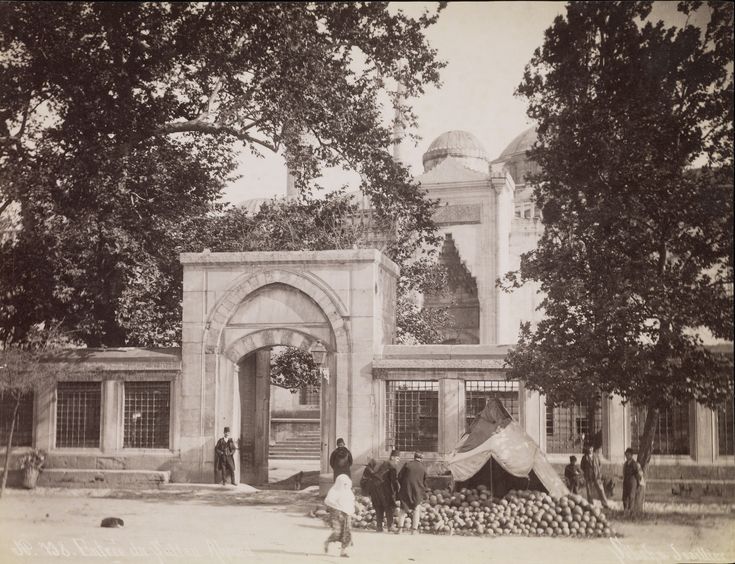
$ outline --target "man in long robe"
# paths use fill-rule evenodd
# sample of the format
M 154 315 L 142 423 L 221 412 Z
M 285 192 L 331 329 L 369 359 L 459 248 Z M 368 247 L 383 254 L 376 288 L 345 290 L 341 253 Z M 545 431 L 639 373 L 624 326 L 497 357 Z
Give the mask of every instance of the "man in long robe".
M 398 480 L 400 488 L 398 496 L 400 502 L 401 508 L 398 518 L 398 532 L 400 533 L 408 513 L 412 512 L 412 534 L 415 534 L 418 530 L 421 515 L 420 504 L 424 500 L 425 494 L 427 488 L 426 483 L 427 473 L 422 461 L 424 456 L 420 453 L 416 452 L 413 460 L 406 463 L 398 474 Z

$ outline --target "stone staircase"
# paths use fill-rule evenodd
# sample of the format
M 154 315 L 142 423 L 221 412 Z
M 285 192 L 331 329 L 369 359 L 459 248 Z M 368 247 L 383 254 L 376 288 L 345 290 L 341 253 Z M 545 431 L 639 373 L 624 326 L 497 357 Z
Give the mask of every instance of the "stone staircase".
M 269 459 L 276 460 L 319 460 L 321 452 L 321 440 L 319 431 L 302 431 L 298 436 L 285 439 L 269 447 Z

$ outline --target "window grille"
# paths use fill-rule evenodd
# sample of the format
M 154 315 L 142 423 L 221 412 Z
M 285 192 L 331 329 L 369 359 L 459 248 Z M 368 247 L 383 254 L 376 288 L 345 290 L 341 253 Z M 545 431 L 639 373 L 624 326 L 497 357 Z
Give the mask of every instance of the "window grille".
M 20 403 L 16 414 L 12 445 L 15 446 L 32 446 L 33 442 L 33 413 L 34 393 L 31 391 L 21 395 Z M 15 399 L 11 393 L 6 392 L 0 395 L 0 448 L 7 446 L 8 438 L 10 432 L 11 422 L 15 406 Z
M 720 456 L 735 455 L 733 436 L 734 429 L 733 406 L 732 397 L 723 404 L 721 404 L 717 411 L 718 431 L 718 453 Z
M 602 421 L 600 401 L 600 397 L 598 396 L 585 403 L 579 403 L 568 406 L 553 406 L 546 404 L 546 453 L 569 453 L 580 452 L 588 444 L 601 444 L 601 435 Z
M 439 385 L 437 381 L 401 381 L 395 380 L 386 382 L 386 412 L 387 416 L 386 433 L 386 441 L 390 448 L 394 448 L 404 452 L 411 451 L 434 452 L 438 451 L 438 391 Z
M 517 382 L 499 381 L 465 381 L 465 412 L 466 428 L 468 429 L 476 417 L 484 408 L 488 399 L 494 398 L 499 400 L 515 421 L 519 421 L 519 387 Z
M 170 383 L 166 381 L 151 382 L 147 381 L 124 382 L 124 448 L 169 448 L 170 402 Z
M 653 455 L 690 455 L 689 440 L 689 404 L 685 403 L 672 406 L 659 412 L 659 416 L 654 436 Z M 647 412 L 646 407 L 631 405 L 631 447 L 637 452 L 640 447 L 640 442 L 643 435 Z
M 60 382 L 57 386 L 56 448 L 99 448 L 101 426 L 100 422 L 102 387 L 101 382 Z
M 320 392 L 318 387 L 307 387 L 299 389 L 299 404 L 305 406 L 319 406 L 320 401 Z

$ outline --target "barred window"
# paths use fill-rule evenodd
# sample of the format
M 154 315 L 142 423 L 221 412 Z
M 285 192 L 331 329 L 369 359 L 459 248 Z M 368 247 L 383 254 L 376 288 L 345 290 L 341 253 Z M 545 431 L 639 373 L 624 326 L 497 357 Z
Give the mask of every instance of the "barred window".
M 568 406 L 553 406 L 546 404 L 546 453 L 567 453 L 580 452 L 586 444 L 601 444 L 601 435 L 602 421 L 599 396 L 591 398 L 587 403 L 579 403 Z
M 718 433 L 718 454 L 721 456 L 731 455 L 735 454 L 733 441 L 734 423 L 732 397 L 723 404 L 721 404 L 717 411 Z
M 466 427 L 468 429 L 476 417 L 484 408 L 488 399 L 494 398 L 499 400 L 515 421 L 519 421 L 519 387 L 517 382 L 499 381 L 465 381 L 465 413 Z
M 689 440 L 689 404 L 685 403 L 672 406 L 659 412 L 658 422 L 656 426 L 652 453 L 656 455 L 690 455 Z M 631 445 L 634 451 L 639 450 L 641 439 L 643 435 L 647 411 L 646 407 L 631 405 Z
M 166 381 L 124 382 L 124 448 L 169 448 L 170 402 L 170 382 Z
M 99 448 L 101 425 L 100 421 L 102 388 L 101 382 L 60 382 L 57 386 L 56 448 Z
M 305 406 L 319 406 L 320 392 L 318 387 L 307 387 L 299 389 L 299 404 Z
M 33 413 L 34 393 L 32 391 L 22 394 L 18 407 L 18 410 L 16 414 L 12 445 L 15 446 L 32 446 L 33 440 Z M 10 392 L 0 393 L 0 447 L 5 447 L 7 444 L 16 400 Z
M 395 380 L 386 382 L 386 412 L 387 416 L 386 433 L 386 441 L 388 446 L 402 451 L 413 451 L 434 452 L 438 451 L 438 391 L 439 385 L 437 381 L 405 381 Z

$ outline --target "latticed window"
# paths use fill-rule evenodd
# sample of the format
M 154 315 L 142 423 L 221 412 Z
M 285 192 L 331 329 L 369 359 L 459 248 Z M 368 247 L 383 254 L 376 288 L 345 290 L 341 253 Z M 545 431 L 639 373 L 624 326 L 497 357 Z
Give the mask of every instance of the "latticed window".
M 143 381 L 139 382 L 124 382 L 124 448 L 169 448 L 170 404 L 170 383 L 166 381 L 152 382 Z
M 547 404 L 546 409 L 546 453 L 567 453 L 580 452 L 586 444 L 600 444 L 602 423 L 600 400 L 599 396 L 591 398 L 587 403 L 579 403 L 568 406 L 560 406 L 554 407 Z
M 660 411 L 655 431 L 652 453 L 656 455 L 685 455 L 690 454 L 689 439 L 689 405 L 685 403 L 672 406 Z M 634 451 L 639 451 L 641 440 L 643 434 L 647 411 L 646 407 L 631 405 L 631 445 Z
M 101 426 L 100 421 L 102 386 L 101 382 L 61 382 L 57 384 L 56 447 L 61 448 L 99 448 Z
M 487 400 L 492 399 L 498 399 L 516 422 L 519 420 L 519 387 L 517 382 L 499 381 L 465 381 L 465 412 L 466 426 L 468 429 L 476 417 L 485 407 Z
M 434 452 L 438 451 L 438 392 L 439 384 L 435 381 L 403 381 L 395 380 L 386 382 L 387 443 L 390 448 L 395 448 L 401 451 L 413 451 Z
M 33 442 L 33 407 L 34 393 L 31 391 L 22 395 L 19 404 L 15 419 L 15 425 L 13 433 L 13 446 L 32 446 Z M 0 447 L 5 447 L 7 444 L 16 400 L 10 392 L 0 393 Z
M 306 406 L 319 406 L 320 394 L 319 388 L 315 387 L 307 387 L 299 389 L 299 404 Z
M 734 426 L 735 424 L 733 416 L 733 398 L 729 398 L 726 402 L 719 407 L 717 411 L 718 433 L 718 452 L 720 456 L 732 455 L 735 454 L 733 440 Z

